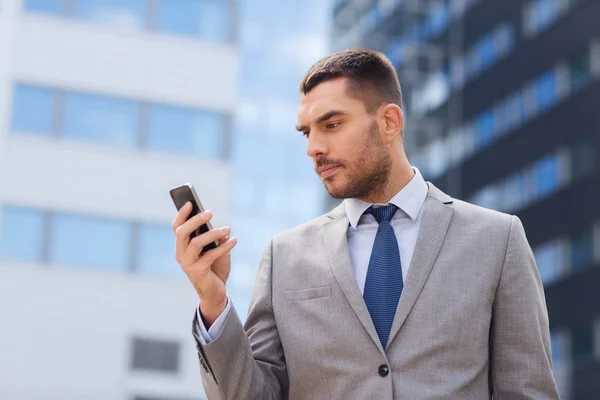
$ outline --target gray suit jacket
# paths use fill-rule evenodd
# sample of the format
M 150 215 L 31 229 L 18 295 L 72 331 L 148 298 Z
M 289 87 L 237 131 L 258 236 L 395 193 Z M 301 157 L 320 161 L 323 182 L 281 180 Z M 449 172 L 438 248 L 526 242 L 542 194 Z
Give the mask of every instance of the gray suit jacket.
M 258 273 L 245 327 L 233 307 L 218 338 L 207 345 L 198 344 L 202 378 L 209 399 L 488 399 L 559 399 L 552 373 L 548 319 L 543 287 L 520 219 L 452 199 L 428 182 L 429 192 L 424 206 L 422 223 L 411 265 L 397 309 L 386 350 L 382 348 L 353 273 L 346 236 L 349 223 L 343 204 L 328 214 L 274 237 L 266 247 Z

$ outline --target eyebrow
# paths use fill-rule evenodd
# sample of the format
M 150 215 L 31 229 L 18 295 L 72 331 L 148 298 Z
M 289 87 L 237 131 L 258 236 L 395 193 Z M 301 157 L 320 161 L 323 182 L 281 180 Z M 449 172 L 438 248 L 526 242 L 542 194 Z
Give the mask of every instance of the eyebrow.
M 347 113 L 346 111 L 342 110 L 333 110 L 328 112 L 327 112 L 316 119 L 316 123 L 319 124 L 333 117 L 341 115 L 346 115 Z M 300 126 L 296 126 L 296 130 L 300 131 L 301 132 L 305 131 L 308 127 L 306 125 L 302 125 Z

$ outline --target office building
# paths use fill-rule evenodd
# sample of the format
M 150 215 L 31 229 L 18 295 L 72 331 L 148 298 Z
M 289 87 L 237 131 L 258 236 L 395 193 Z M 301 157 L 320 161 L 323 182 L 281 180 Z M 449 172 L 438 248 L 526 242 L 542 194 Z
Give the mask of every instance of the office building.
M 198 297 L 174 259 L 174 240 L 171 225 L 175 212 L 168 190 L 186 182 L 194 183 L 202 201 L 214 211 L 216 225 L 225 225 L 229 218 L 232 116 L 236 102 L 238 55 L 235 34 L 237 7 L 234 1 L 127 0 L 4 0 L 0 2 L 0 316 L 0 398 L 17 400 L 42 399 L 188 399 L 204 397 L 190 321 Z
M 550 320 L 554 370 L 562 397 L 566 399 L 600 399 L 600 199 L 600 108 L 600 2 L 589 0 L 526 0 L 507 2 L 484 0 L 404 0 L 370 1 L 347 0 L 334 2 L 333 48 L 337 50 L 353 47 L 368 47 L 384 52 L 397 68 L 404 93 L 407 122 L 405 145 L 411 162 L 420 168 L 426 178 L 451 195 L 483 206 L 518 215 L 524 224 L 544 284 Z

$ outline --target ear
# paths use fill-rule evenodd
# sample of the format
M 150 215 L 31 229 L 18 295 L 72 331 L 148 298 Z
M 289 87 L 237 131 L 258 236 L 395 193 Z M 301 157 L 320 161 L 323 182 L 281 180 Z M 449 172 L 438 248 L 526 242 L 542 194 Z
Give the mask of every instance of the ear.
M 384 139 L 386 143 L 390 143 L 394 141 L 398 137 L 402 135 L 404 127 L 404 118 L 402 110 L 398 105 L 394 104 L 389 104 L 381 108 L 384 124 Z

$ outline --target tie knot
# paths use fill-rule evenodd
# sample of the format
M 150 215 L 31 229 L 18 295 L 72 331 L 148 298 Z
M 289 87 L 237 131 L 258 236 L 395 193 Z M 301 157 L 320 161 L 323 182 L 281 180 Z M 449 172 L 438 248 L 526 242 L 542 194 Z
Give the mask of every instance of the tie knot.
M 387 205 L 379 207 L 369 207 L 366 212 L 374 216 L 378 223 L 380 223 L 384 220 L 389 222 L 392 218 L 398 208 L 392 204 Z

